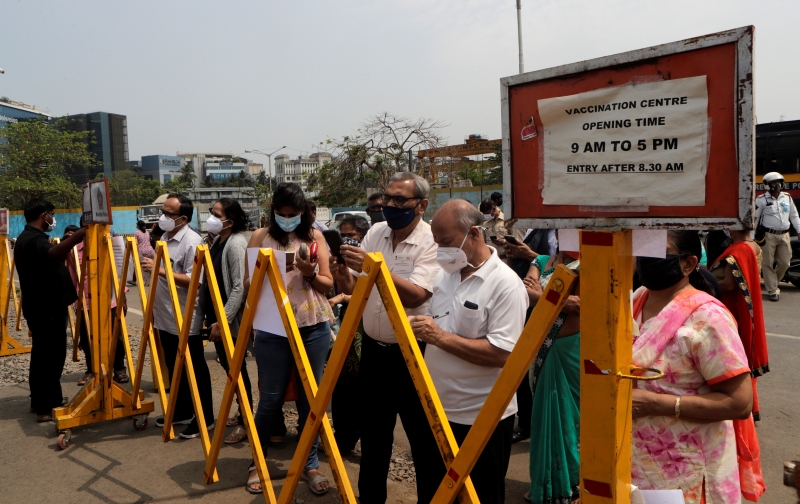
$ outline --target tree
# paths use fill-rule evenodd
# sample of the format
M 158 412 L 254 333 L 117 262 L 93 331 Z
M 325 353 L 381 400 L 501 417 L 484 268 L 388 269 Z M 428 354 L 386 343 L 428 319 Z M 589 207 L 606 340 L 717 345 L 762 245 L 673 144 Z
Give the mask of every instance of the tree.
M 374 187 L 384 190 L 392 174 L 398 171 L 409 170 L 408 155 L 412 150 L 435 148 L 444 145 L 445 139 L 440 132 L 446 125 L 441 122 L 423 118 L 413 120 L 385 112 L 367 119 L 354 135 L 344 137 L 340 140 L 328 140 L 320 143 L 321 148 L 328 151 L 332 157 L 332 161 L 323 165 L 319 170 L 320 200 L 329 205 L 360 199 L 364 199 L 365 195 L 358 195 L 359 191 L 364 193 L 367 188 Z
M 196 179 L 196 175 L 192 164 L 188 163 L 181 166 L 180 174 L 177 178 L 181 184 L 189 184 L 190 187 L 193 187 Z
M 114 171 L 109 178 L 109 186 L 112 205 L 119 206 L 137 206 L 145 204 L 151 204 L 162 192 L 161 186 L 157 180 L 148 180 L 136 174 L 134 170 L 127 170 Z
M 193 184 L 190 182 L 183 182 L 180 177 L 166 181 L 162 186 L 162 193 L 177 193 L 188 194 L 188 191 L 193 188 Z
M 36 198 L 44 198 L 60 208 L 72 208 L 80 206 L 80 189 L 66 175 L 67 169 L 77 168 L 85 170 L 98 165 L 95 155 L 88 150 L 88 143 L 92 141 L 91 132 L 87 131 L 76 132 L 66 131 L 64 118 L 49 122 L 44 119 L 33 119 L 6 124 L 0 131 L 0 196 L 1 204 L 11 209 L 21 209 L 30 200 Z

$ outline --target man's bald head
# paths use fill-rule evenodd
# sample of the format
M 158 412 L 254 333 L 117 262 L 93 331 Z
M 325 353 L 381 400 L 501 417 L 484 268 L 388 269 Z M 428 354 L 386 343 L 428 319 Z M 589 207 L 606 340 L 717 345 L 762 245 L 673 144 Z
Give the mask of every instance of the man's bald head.
M 451 199 L 438 208 L 434 215 L 433 222 L 435 226 L 438 222 L 449 228 L 458 230 L 463 234 L 467 233 L 472 226 L 482 226 L 484 222 L 483 214 L 469 201 L 462 199 Z

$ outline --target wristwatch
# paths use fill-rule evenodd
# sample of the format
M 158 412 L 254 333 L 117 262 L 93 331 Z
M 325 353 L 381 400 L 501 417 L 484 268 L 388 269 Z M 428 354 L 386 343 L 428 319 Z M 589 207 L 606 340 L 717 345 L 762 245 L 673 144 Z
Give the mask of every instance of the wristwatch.
M 313 275 L 314 276 L 309 277 L 303 276 L 304 280 L 308 282 L 309 284 L 313 282 L 317 275 L 317 274 L 316 270 Z

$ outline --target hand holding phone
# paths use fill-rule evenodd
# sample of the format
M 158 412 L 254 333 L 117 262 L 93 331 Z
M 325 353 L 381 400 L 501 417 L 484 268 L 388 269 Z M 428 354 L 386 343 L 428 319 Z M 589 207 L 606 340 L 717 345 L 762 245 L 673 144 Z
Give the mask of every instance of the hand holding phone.
M 505 241 L 514 245 L 520 245 L 520 242 L 512 235 L 504 235 L 504 237 Z

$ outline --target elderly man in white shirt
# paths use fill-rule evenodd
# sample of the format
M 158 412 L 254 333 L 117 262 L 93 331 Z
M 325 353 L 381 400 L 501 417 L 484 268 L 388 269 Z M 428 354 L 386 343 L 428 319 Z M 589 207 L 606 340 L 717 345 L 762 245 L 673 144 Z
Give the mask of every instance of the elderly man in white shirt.
M 766 228 L 765 241 L 761 246 L 763 254 L 762 272 L 767 293 L 770 301 L 779 301 L 780 291 L 778 284 L 782 279 L 790 264 L 792 253 L 789 235 L 790 222 L 796 231 L 800 233 L 800 216 L 792 198 L 789 194 L 781 191 L 785 184 L 783 176 L 776 172 L 771 172 L 764 175 L 763 182 L 768 188 L 768 192 L 758 196 L 755 201 L 757 222 Z M 776 262 L 777 266 L 773 267 Z
M 442 269 L 435 281 L 433 294 L 427 316 L 411 316 L 410 323 L 417 338 L 427 343 L 425 360 L 458 444 L 463 442 L 523 330 L 528 299 L 523 283 L 513 270 L 500 260 L 496 250 L 486 245 L 483 234 L 483 216 L 469 201 L 456 199 L 449 201 L 437 210 L 433 220 L 432 231 L 438 247 L 438 261 Z M 512 400 L 471 473 L 472 481 L 482 504 L 504 503 L 505 477 L 509 462 L 515 414 L 517 410 L 516 398 Z M 444 477 L 445 467 L 441 464 L 437 470 L 440 481 Z
M 392 450 L 394 430 L 398 414 L 408 438 L 416 471 L 418 504 L 426 504 L 430 502 L 440 482 L 436 468 L 443 464 L 439 451 L 377 288 L 373 288 L 362 316 L 364 330 L 359 371 L 362 398 L 361 441 L 362 453 L 358 486 L 361 504 L 383 504 L 387 498 L 387 479 Z M 399 297 L 408 316 L 425 314 L 433 289 L 433 282 L 439 270 L 436 260 L 436 248 L 430 226 L 421 219 L 428 205 L 429 186 L 426 180 L 410 172 L 399 172 L 392 176 L 382 197 L 383 213 L 387 221 L 374 224 L 358 247 L 343 245 L 341 249 L 345 263 L 333 270 L 335 280 L 345 294 L 351 294 L 368 252 L 381 252 L 389 269 Z

